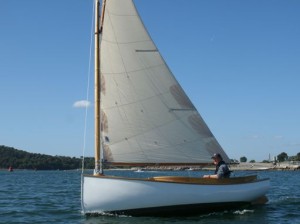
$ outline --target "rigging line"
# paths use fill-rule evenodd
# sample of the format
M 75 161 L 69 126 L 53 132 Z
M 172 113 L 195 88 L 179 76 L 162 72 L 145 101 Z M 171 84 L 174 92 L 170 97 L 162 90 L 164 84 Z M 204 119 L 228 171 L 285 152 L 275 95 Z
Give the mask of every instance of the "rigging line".
M 86 97 L 86 101 L 87 103 L 85 109 L 84 128 L 83 140 L 82 159 L 82 175 L 84 171 L 84 165 L 85 159 L 84 161 L 85 155 L 86 145 L 87 119 L 88 115 L 89 97 L 90 84 L 91 68 L 92 55 L 93 41 L 93 37 L 94 31 L 93 33 L 94 23 L 94 16 L 92 12 L 92 16 L 90 40 L 89 60 L 87 76 L 87 82 Z M 95 4 L 93 4 L 93 13 L 95 10 Z

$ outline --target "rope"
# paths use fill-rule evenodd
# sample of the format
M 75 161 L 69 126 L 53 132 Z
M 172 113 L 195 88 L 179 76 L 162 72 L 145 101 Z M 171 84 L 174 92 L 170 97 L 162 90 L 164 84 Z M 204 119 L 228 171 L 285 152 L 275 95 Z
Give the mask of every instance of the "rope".
M 90 85 L 91 67 L 92 55 L 93 37 L 94 18 L 94 15 L 92 15 L 91 30 L 90 41 L 89 60 L 87 76 L 87 81 L 86 98 L 86 102 L 89 102 L 89 95 Z M 84 129 L 83 140 L 82 159 L 82 175 L 84 172 L 84 165 L 85 159 L 84 161 L 85 156 L 86 144 L 86 136 L 88 111 L 88 105 L 86 105 L 85 114 Z M 95 10 L 95 2 L 93 5 L 93 13 Z

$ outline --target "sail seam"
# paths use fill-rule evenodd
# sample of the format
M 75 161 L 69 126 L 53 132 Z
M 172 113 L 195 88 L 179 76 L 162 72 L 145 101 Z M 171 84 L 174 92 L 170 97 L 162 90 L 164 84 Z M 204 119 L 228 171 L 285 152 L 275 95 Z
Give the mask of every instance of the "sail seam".
M 162 62 L 161 64 L 153 65 L 154 66 L 150 66 L 143 68 L 134 70 L 126 71 L 128 70 L 121 72 L 103 72 L 102 70 L 102 74 L 105 75 L 121 75 L 133 73 L 141 71 L 152 70 L 150 69 L 162 67 L 165 65 Z
M 130 44 L 138 43 L 151 42 L 151 40 L 149 39 L 134 41 L 126 42 L 122 42 L 110 41 L 106 39 L 101 39 L 104 41 L 108 43 L 119 45 L 123 45 Z
M 156 49 L 152 49 L 154 50 L 150 49 L 148 50 L 134 50 L 137 52 L 158 52 L 158 50 Z

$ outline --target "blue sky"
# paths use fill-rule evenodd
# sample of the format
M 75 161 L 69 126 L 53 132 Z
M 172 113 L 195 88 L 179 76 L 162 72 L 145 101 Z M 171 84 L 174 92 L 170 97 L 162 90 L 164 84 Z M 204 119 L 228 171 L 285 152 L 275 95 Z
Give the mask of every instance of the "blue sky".
M 238 159 L 242 156 L 259 161 L 283 152 L 295 156 L 300 150 L 300 27 L 299 0 L 254 0 L 250 1 L 230 0 L 136 0 L 136 5 L 147 28 L 169 66 L 230 158 Z M 84 143 L 84 131 L 85 109 L 73 105 L 78 101 L 86 99 L 89 65 L 92 0 L 37 0 L 15 1 L 1 0 L 0 8 L 0 144 L 32 152 L 54 155 L 81 156 Z M 88 117 L 85 155 L 93 156 L 93 104 L 88 109 Z M 91 87 L 88 95 L 91 100 L 93 92 Z

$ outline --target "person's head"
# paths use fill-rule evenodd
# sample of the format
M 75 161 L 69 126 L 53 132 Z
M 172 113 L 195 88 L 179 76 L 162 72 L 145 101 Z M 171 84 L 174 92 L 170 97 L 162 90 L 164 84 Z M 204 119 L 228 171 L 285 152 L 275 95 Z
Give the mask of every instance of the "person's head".
M 214 164 L 218 164 L 219 162 L 223 160 L 221 155 L 219 153 L 215 153 L 211 158 L 213 159 L 214 163 Z

